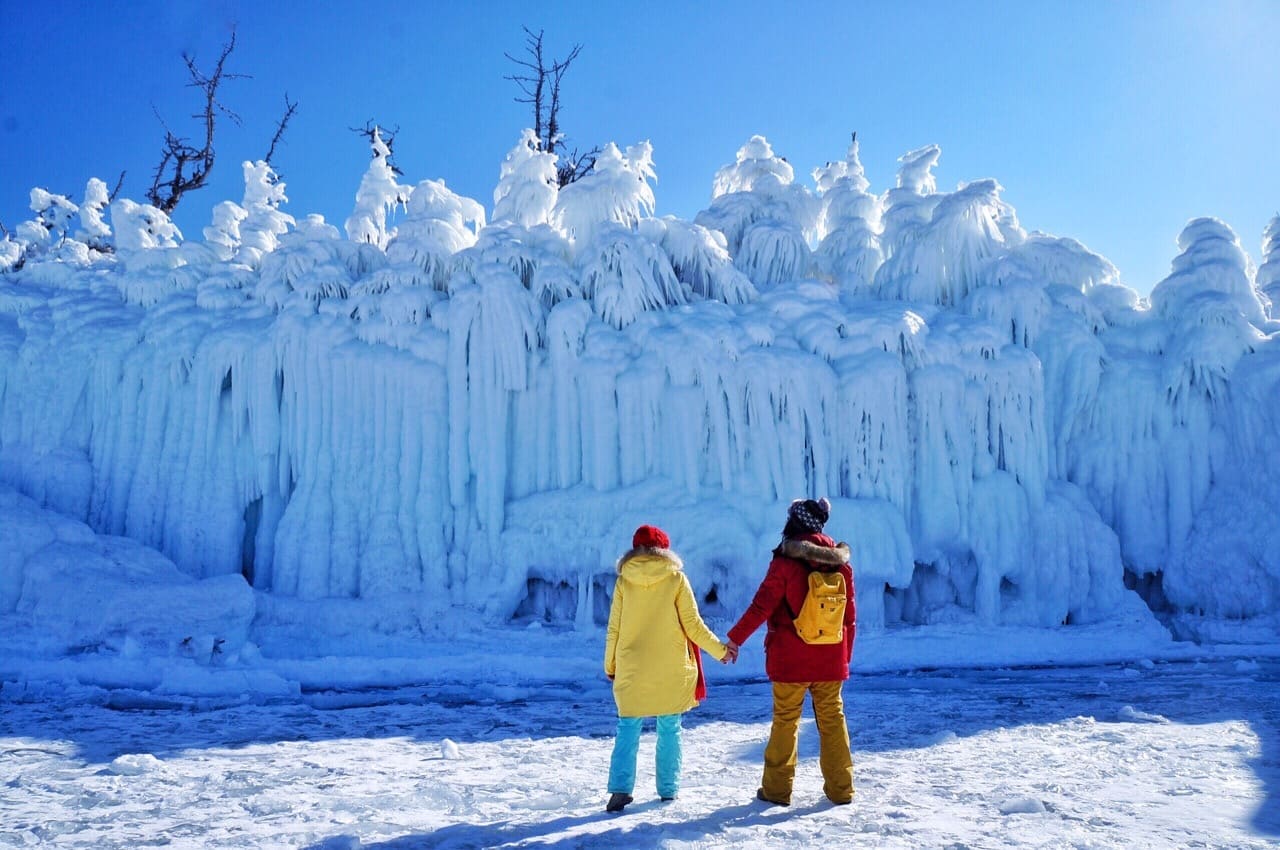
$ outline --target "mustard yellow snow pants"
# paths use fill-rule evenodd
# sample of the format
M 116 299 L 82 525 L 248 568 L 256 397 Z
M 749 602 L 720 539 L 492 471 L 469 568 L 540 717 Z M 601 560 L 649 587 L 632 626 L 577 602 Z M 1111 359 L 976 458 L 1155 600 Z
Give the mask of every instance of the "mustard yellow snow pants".
M 842 701 L 842 681 L 805 683 L 773 683 L 773 717 L 770 737 L 764 753 L 764 767 L 761 791 L 766 798 L 781 803 L 790 803 L 797 758 L 799 723 L 806 693 L 810 693 L 820 742 L 820 765 L 824 780 L 824 794 L 835 803 L 847 803 L 853 799 L 853 770 L 849 736 Z

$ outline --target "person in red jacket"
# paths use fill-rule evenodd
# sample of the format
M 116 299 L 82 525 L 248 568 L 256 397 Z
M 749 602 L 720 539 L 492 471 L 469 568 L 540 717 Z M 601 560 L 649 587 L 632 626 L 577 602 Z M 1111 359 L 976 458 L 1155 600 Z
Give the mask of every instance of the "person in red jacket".
M 797 755 L 799 722 L 806 693 L 810 694 L 820 741 L 820 762 L 826 796 L 835 804 L 850 804 L 854 792 L 850 742 L 842 701 L 842 686 L 848 676 L 856 625 L 855 595 L 848 544 L 838 543 L 821 532 L 830 515 L 830 504 L 826 498 L 818 500 L 797 500 L 791 504 L 781 541 L 750 606 L 728 633 L 730 652 L 734 652 L 767 620 L 765 641 L 766 671 L 773 687 L 773 717 L 770 738 L 765 749 L 763 779 L 756 796 L 764 802 L 790 805 Z M 847 591 L 840 642 L 819 644 L 804 642 L 794 626 L 809 589 L 809 573 L 815 570 L 841 573 Z

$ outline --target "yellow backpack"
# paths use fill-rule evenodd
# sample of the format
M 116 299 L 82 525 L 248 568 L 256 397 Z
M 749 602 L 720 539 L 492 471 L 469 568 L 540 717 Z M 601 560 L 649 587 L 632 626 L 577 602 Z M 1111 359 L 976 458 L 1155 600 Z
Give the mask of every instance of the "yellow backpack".
M 843 575 L 840 571 L 824 572 L 814 570 L 808 573 L 808 592 L 799 612 L 792 618 L 796 632 L 805 643 L 821 645 L 841 643 L 843 639 L 843 622 L 847 601 L 846 583 Z

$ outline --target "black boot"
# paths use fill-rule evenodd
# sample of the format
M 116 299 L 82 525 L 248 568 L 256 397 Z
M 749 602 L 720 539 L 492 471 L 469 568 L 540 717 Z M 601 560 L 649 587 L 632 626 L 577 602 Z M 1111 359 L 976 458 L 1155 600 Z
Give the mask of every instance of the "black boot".
M 756 791 L 756 799 L 763 802 L 776 805 L 784 806 L 790 806 L 790 800 L 785 801 L 773 799 L 766 796 L 762 787 Z
M 633 802 L 633 797 L 627 794 L 615 792 L 611 794 L 610 798 L 606 806 L 606 812 L 621 812 L 625 806 Z

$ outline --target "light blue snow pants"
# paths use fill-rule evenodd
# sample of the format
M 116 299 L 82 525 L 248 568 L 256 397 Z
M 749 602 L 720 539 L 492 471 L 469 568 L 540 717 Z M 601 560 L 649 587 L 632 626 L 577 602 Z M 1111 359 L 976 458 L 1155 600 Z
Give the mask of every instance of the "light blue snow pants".
M 658 796 L 663 797 L 675 797 L 678 793 L 682 762 L 681 739 L 681 714 L 656 716 L 657 741 L 656 754 L 656 781 Z M 610 766 L 608 793 L 632 794 L 635 786 L 637 758 L 643 718 L 637 717 L 619 717 L 616 736 Z

